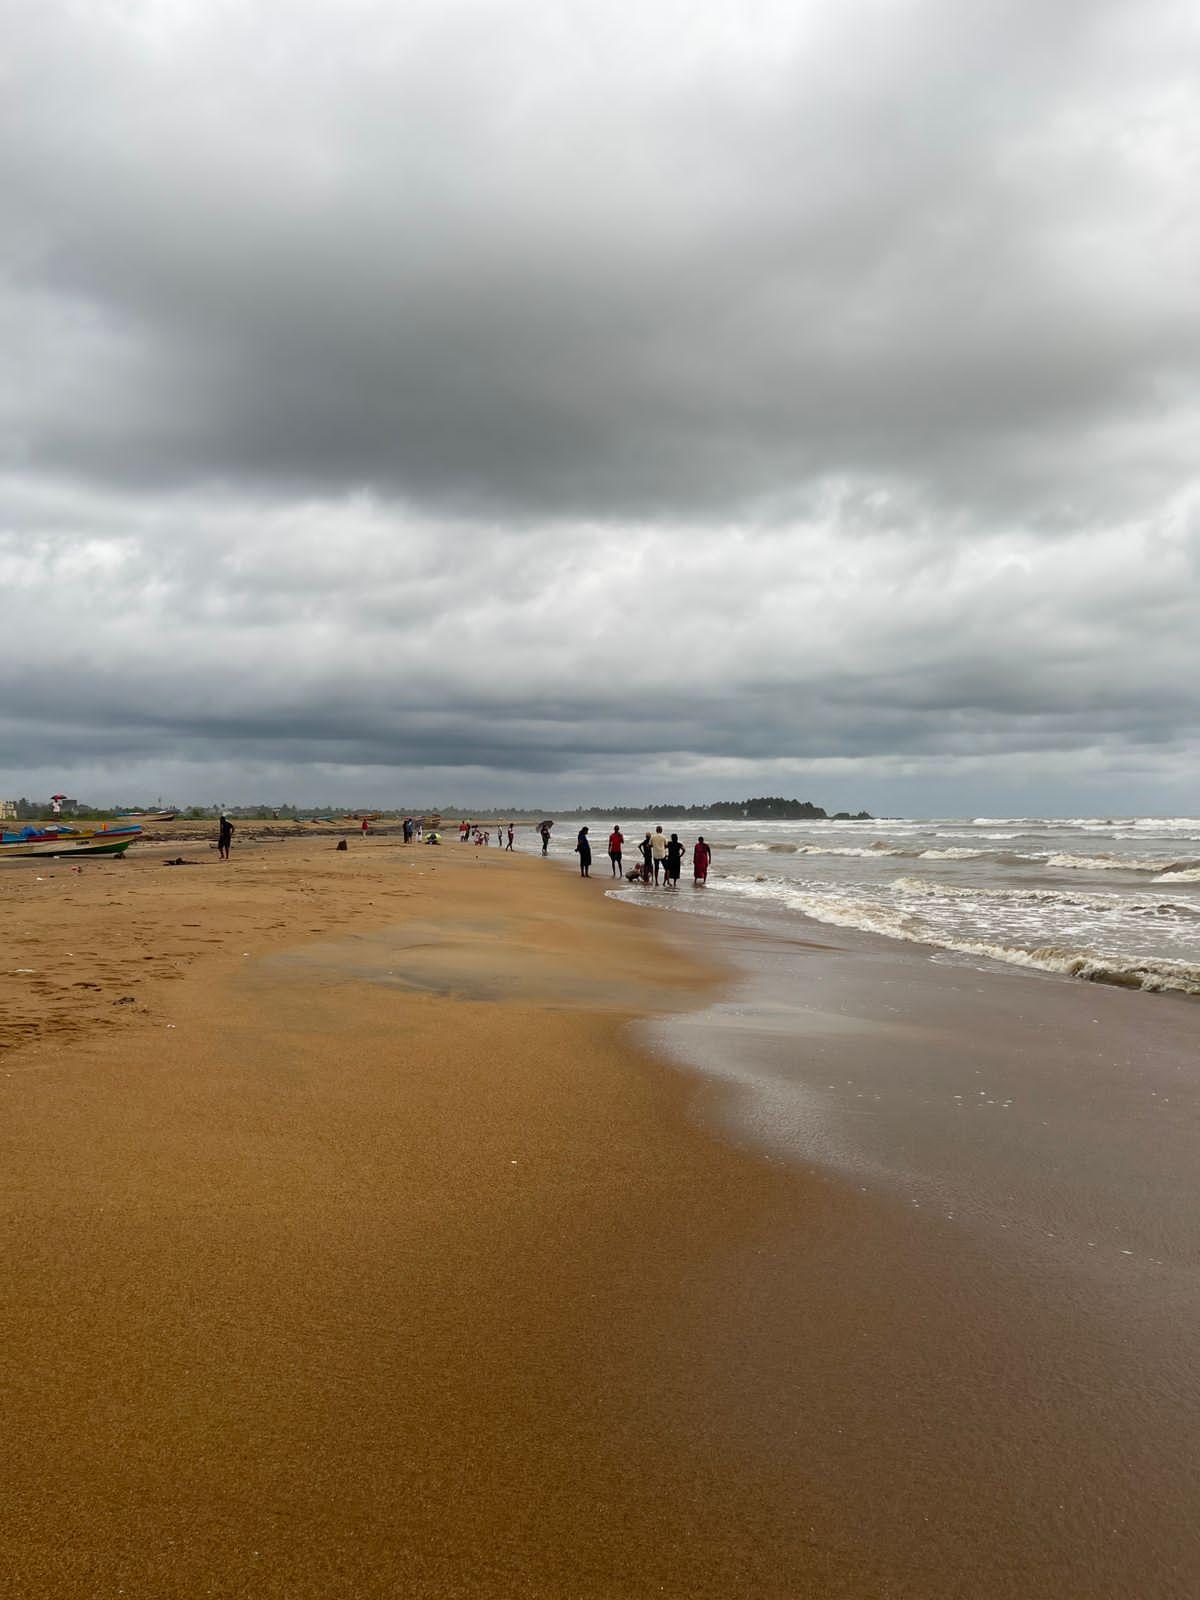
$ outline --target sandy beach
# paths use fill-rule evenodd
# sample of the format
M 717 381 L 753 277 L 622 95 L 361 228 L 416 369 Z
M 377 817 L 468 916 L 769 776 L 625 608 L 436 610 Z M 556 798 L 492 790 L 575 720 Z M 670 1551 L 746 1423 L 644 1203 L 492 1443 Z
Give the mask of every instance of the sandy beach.
M 0 872 L 6 1420 L 0 1464 L 6 1592 L 27 1597 L 764 1596 L 1183 1597 L 1200 1568 L 1178 1497 L 1147 1515 L 1138 1476 L 1158 1472 L 1187 1496 L 1190 1372 L 1165 1374 L 1161 1411 L 1177 1424 L 1125 1454 L 1137 1417 L 1106 1425 L 1123 1345 L 1043 1264 L 1024 1271 L 979 1233 L 923 1227 L 903 1197 L 854 1180 L 813 1150 L 772 1148 L 744 1118 L 745 1084 L 670 1064 L 668 1041 L 707 1029 L 708 1005 L 739 992 L 727 940 L 613 901 L 552 863 L 459 847 L 404 849 L 391 839 L 241 839 L 225 868 L 207 844 L 141 846 L 125 861 L 38 864 Z M 789 1049 L 875 1063 L 934 1060 L 911 1017 L 872 1015 L 853 998 L 863 949 L 793 942 L 826 1006 L 860 1023 L 821 1030 L 793 1018 Z M 961 1006 L 948 1021 L 961 1045 L 978 1013 Z
M 228 867 L 165 868 L 157 856 L 4 874 L 4 1072 L 5 1322 L 4 1570 L 14 1595 L 220 1596 L 725 1593 L 790 1591 L 809 1565 L 787 1501 L 712 1439 L 688 1321 L 723 1260 L 750 1248 L 770 1211 L 805 1201 L 797 1186 L 688 1125 L 685 1088 L 621 1040 L 621 1023 L 642 1007 L 691 1003 L 707 974 L 660 944 L 652 928 L 545 864 L 355 841 L 343 856 L 329 843 L 242 848 Z M 396 930 L 393 964 L 412 979 L 380 984 L 354 970 L 353 939 L 376 952 L 381 930 Z

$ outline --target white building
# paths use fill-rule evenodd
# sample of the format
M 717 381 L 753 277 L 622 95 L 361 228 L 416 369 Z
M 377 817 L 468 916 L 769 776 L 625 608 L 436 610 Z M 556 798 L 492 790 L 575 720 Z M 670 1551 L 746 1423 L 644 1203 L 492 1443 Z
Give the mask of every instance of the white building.
M 14 800 L 0 800 L 0 821 L 7 820 L 16 820 L 18 815 L 17 808 L 17 802 Z

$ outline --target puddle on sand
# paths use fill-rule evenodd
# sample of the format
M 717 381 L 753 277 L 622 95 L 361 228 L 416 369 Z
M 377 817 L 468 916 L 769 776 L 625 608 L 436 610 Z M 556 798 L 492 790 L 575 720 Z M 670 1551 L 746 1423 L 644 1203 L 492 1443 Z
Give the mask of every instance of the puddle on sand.
M 572 1010 L 668 1010 L 680 1004 L 680 991 L 650 982 L 631 960 L 628 970 L 604 975 L 590 975 L 577 950 L 550 948 L 522 937 L 516 925 L 498 921 L 446 924 L 418 923 L 310 943 L 266 958 L 260 968 L 275 977 L 293 977 L 330 982 L 357 981 L 485 1003 L 513 1003 Z

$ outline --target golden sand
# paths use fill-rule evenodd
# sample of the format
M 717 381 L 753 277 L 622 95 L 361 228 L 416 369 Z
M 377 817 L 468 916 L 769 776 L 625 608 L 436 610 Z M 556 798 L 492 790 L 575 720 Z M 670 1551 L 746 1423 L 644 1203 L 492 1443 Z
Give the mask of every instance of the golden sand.
M 817 1203 L 800 1181 L 712 1139 L 689 1114 L 696 1087 L 633 1048 L 622 1029 L 629 1016 L 696 1003 L 716 978 L 659 942 L 654 924 L 546 861 L 458 847 L 404 849 L 391 839 L 248 844 L 242 835 L 227 866 L 206 843 L 138 846 L 128 860 L 38 864 L 0 872 L 0 1092 L 3 1096 L 5 1442 L 0 1460 L 0 1560 L 6 1595 L 50 1597 L 719 1596 L 859 1593 L 846 1550 L 825 1573 L 790 1484 L 729 1427 L 715 1384 L 738 1366 L 739 1308 L 729 1303 L 727 1268 L 774 1225 Z M 165 867 L 180 852 L 200 865 Z

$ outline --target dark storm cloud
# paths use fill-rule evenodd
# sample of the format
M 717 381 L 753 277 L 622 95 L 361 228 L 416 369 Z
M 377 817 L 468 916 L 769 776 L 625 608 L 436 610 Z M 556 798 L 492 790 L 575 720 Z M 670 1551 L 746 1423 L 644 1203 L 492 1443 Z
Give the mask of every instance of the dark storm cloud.
M 636 23 L 611 8 L 295 6 L 280 37 L 259 7 L 181 8 L 175 26 L 132 8 L 49 5 L 22 19 L 23 69 L 10 80 L 4 181 L 13 219 L 17 316 L 27 312 L 34 395 L 24 430 L 27 462 L 133 484 L 241 479 L 335 490 L 358 484 L 476 508 L 593 514 L 720 514 L 790 502 L 812 478 L 844 471 L 915 481 L 954 500 L 974 492 L 1047 512 L 1093 503 L 1096 476 L 1111 496 L 1121 432 L 1195 400 L 1194 232 L 1185 186 L 1170 174 L 1172 90 L 1185 88 L 1186 15 L 1162 8 L 1148 49 L 1142 7 L 1115 5 L 866 5 L 767 9 L 757 28 L 719 6 L 706 18 L 667 7 Z
M 307 774 L 463 776 L 480 791 L 536 774 L 570 785 L 734 787 L 759 775 L 983 772 L 1026 761 L 1048 773 L 1136 769 L 1175 785 L 1194 745 L 1198 377 L 1195 25 L 1186 5 L 887 3 L 682 7 L 323 4 L 47 3 L 14 9 L 0 98 L 0 329 L 8 357 L 0 394 L 0 611 L 11 674 L 0 775 L 76 770 L 98 783 L 158 771 L 260 771 L 309 793 Z

